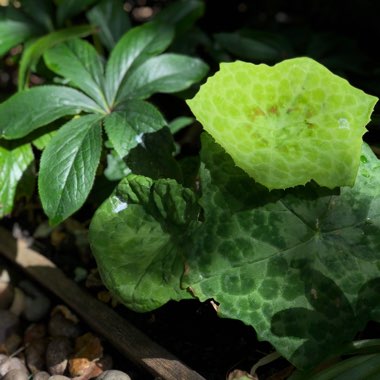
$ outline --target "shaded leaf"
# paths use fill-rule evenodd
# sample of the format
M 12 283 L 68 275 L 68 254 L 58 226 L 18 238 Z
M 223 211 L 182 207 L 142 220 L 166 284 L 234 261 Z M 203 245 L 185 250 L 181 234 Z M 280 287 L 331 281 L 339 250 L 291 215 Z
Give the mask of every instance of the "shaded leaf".
M 161 24 L 150 22 L 132 29 L 123 36 L 112 51 L 106 67 L 106 82 L 107 98 L 110 105 L 114 104 L 119 88 L 127 74 L 132 68 L 137 66 L 147 59 L 160 53 L 166 49 L 172 40 L 174 35 L 172 28 Z M 120 101 L 120 96 L 117 97 Z
M 168 126 L 172 134 L 174 134 L 178 132 L 184 128 L 192 124 L 195 120 L 193 117 L 187 117 L 183 116 L 185 117 L 179 117 L 171 121 Z
M 63 26 L 65 22 L 73 16 L 77 15 L 88 7 L 95 3 L 98 0 L 79 0 L 81 1 L 73 0 L 59 0 L 58 2 L 57 17 L 57 21 L 59 26 Z
M 15 143 L 2 140 L 0 143 L 0 217 L 3 217 L 11 212 L 14 204 L 15 197 L 17 186 L 24 173 L 34 160 L 34 156 L 30 144 L 24 144 L 20 145 Z
M 146 99 L 156 92 L 169 93 L 177 92 L 185 89 L 202 79 L 206 74 L 208 70 L 208 66 L 204 62 L 199 59 L 176 54 L 163 54 L 156 57 L 151 58 L 142 64 L 128 77 L 119 90 L 118 100 L 124 100 L 128 98 L 135 98 Z
M 103 0 L 87 12 L 87 16 L 91 23 L 99 27 L 100 28 L 99 35 L 100 39 L 110 52 L 121 37 L 131 26 L 129 16 L 123 7 L 123 1 L 119 0 Z
M 58 45 L 48 50 L 44 54 L 44 59 L 47 66 L 56 73 L 70 80 L 71 84 L 77 87 L 97 102 L 106 112 L 108 108 L 103 89 L 104 87 L 103 64 L 101 58 L 98 54 L 93 46 L 87 42 L 79 39 L 73 39 L 64 43 Z
M 214 35 L 215 40 L 226 50 L 230 53 L 239 58 L 249 60 L 255 62 L 272 62 L 281 59 L 281 54 L 279 50 L 275 47 L 265 42 L 255 39 L 248 37 L 243 36 L 237 33 L 218 33 Z
M 39 176 L 38 180 L 40 197 L 44 210 L 48 216 L 51 223 L 55 225 L 61 222 L 81 207 L 85 201 L 92 187 L 99 162 L 102 147 L 101 124 L 102 117 L 98 115 L 86 115 L 79 118 L 75 118 L 63 126 L 55 135 L 42 153 Z
M 32 143 L 37 149 L 42 150 L 43 150 L 50 141 L 54 135 L 55 133 L 55 131 L 51 132 L 49 132 L 40 136 L 32 141 Z
M 42 31 L 33 23 L 31 19 L 18 10 L 16 10 L 11 7 L 0 7 L 0 56 L 8 52 L 10 49 L 18 44 L 23 42 L 34 35 L 38 34 Z
M 181 169 L 179 165 L 174 157 L 175 147 L 173 138 L 168 128 L 165 127 L 154 133 L 147 134 L 142 137 L 141 142 L 138 146 L 131 150 L 125 160 L 128 166 L 134 174 L 144 175 L 153 179 L 168 178 L 174 179 L 181 183 L 183 180 Z
M 29 71 L 34 68 L 40 58 L 46 50 L 58 44 L 73 38 L 84 37 L 94 32 L 95 30 L 93 26 L 85 25 L 80 26 L 75 26 L 65 29 L 52 32 L 40 38 L 28 46 L 25 50 L 20 61 L 18 83 L 19 91 L 27 87 Z
M 179 0 L 167 6 L 158 13 L 155 17 L 156 22 L 173 24 L 176 30 L 176 37 L 182 34 L 190 28 L 192 27 L 196 20 L 197 20 L 204 14 L 205 6 L 204 2 L 200 0 Z
M 110 181 L 118 181 L 128 175 L 131 171 L 127 166 L 123 159 L 122 159 L 116 151 L 112 150 L 111 153 L 107 154 L 107 165 L 104 171 L 104 176 Z
M 140 143 L 142 143 L 142 139 L 144 135 L 161 129 L 166 123 L 160 112 L 153 106 L 147 102 L 136 100 L 131 100 L 117 111 L 113 112 L 105 117 L 104 121 L 105 129 L 112 145 L 121 158 L 122 157 L 126 156 L 130 150 Z
M 14 139 L 23 137 L 36 129 L 64 116 L 79 114 L 81 111 L 98 113 L 102 111 L 93 100 L 77 90 L 68 87 L 49 85 L 34 87 L 15 94 L 4 102 L 0 104 L 0 135 L 7 139 Z
M 52 17 L 54 8 L 53 7 L 53 2 L 50 0 L 22 0 L 21 9 L 25 11 L 36 23 L 41 25 L 45 31 L 53 31 L 54 27 Z

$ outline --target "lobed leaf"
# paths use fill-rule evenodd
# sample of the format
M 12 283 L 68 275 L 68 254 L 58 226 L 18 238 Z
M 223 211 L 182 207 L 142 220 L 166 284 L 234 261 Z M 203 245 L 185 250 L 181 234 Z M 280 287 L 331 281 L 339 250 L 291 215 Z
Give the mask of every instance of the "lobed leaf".
M 278 189 L 301 185 L 313 180 L 322 186 L 333 188 L 337 186 L 353 186 L 358 168 L 363 135 L 377 98 L 351 86 L 347 81 L 333 74 L 323 66 L 309 58 L 296 58 L 287 60 L 270 67 L 264 64 L 256 65 L 239 61 L 232 63 L 222 63 L 220 70 L 203 85 L 197 95 L 188 103 L 194 114 L 204 127 L 232 157 L 237 165 L 247 172 L 254 179 L 270 189 Z
M 108 108 L 104 93 L 104 70 L 101 58 L 98 54 L 93 46 L 87 42 L 79 39 L 73 39 L 64 43 L 55 46 L 44 53 L 44 59 L 47 66 L 53 71 L 69 80 L 73 85 L 77 87 L 97 102 L 97 105 L 107 112 Z
M 151 58 L 142 64 L 128 77 L 119 90 L 119 99 L 137 98 L 142 99 L 148 98 L 153 94 L 157 92 L 168 93 L 178 92 L 187 88 L 191 85 L 201 80 L 206 74 L 208 70 L 208 66 L 202 61 L 198 59 L 176 54 L 163 54 L 159 56 Z
M 27 168 L 34 162 L 34 156 L 30 144 L 23 144 L 21 145 L 2 140 L 4 141 L 0 141 L 0 217 L 3 217 L 11 212 L 13 208 L 17 186 Z
M 38 181 L 40 198 L 45 212 L 48 216 L 51 224 L 55 225 L 61 222 L 81 207 L 85 201 L 92 187 L 99 162 L 102 146 L 101 124 L 102 116 L 98 115 L 87 115 L 73 119 L 62 127 L 53 137 L 42 153 L 40 167 L 40 171 Z
M 75 115 L 82 112 L 101 113 L 102 111 L 94 101 L 82 93 L 74 89 L 68 87 L 49 85 L 30 88 L 16 94 L 0 104 L 0 136 L 9 139 L 15 139 L 23 137 L 27 135 L 31 132 L 61 117 L 68 115 Z
M 157 282 L 162 288 L 164 278 L 171 275 L 170 266 L 165 271 L 165 260 L 182 259 L 182 273 L 175 272 L 183 281 L 167 284 L 167 291 L 187 289 L 202 301 L 212 298 L 220 304 L 219 311 L 221 316 L 238 319 L 255 328 L 260 339 L 270 341 L 279 352 L 299 368 L 311 367 L 325 358 L 338 352 L 343 343 L 351 340 L 367 321 L 379 317 L 380 305 L 376 293 L 380 288 L 380 164 L 368 146 L 363 146 L 359 171 L 354 187 L 344 187 L 339 190 L 331 190 L 311 184 L 284 191 L 270 191 L 258 184 L 234 164 L 230 156 L 206 134 L 202 139 L 201 196 L 199 202 L 203 209 L 202 223 L 198 221 L 199 210 L 193 200 L 180 195 L 182 187 L 174 182 L 164 182 L 171 190 L 160 194 L 149 191 L 133 193 L 126 189 L 140 186 L 142 181 L 148 181 L 150 190 L 164 181 L 128 177 L 109 200 L 105 202 L 93 219 L 90 236 L 94 253 L 106 284 L 126 304 L 139 310 L 147 310 L 160 305 L 171 297 L 162 297 L 162 290 L 154 297 Z M 133 284 L 132 279 L 128 284 L 128 291 L 124 292 L 123 283 L 127 277 L 135 280 L 136 266 L 144 276 L 144 291 L 149 297 L 131 291 Z M 146 243 L 150 231 L 160 230 L 167 239 L 171 238 L 171 245 L 160 244 L 156 238 Z M 178 223 L 176 217 L 184 214 L 175 209 L 175 204 L 183 210 L 191 210 L 185 223 Z M 148 251 L 155 260 L 158 256 L 163 261 L 149 267 Z M 134 228 L 137 218 L 144 219 L 144 230 L 139 224 Z M 143 261 L 139 261 L 136 252 L 145 252 Z M 134 262 L 130 273 L 126 263 Z M 124 272 L 117 274 L 122 265 Z

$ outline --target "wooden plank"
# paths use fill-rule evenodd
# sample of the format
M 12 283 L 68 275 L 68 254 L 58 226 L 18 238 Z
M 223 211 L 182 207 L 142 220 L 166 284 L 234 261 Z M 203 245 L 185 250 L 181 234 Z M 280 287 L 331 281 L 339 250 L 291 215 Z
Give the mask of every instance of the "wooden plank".
M 149 338 L 110 308 L 93 297 L 71 280 L 46 257 L 29 248 L 26 242 L 21 239 L 14 239 L 10 232 L 0 227 L 0 252 L 8 259 L 17 264 L 35 280 L 61 299 L 95 331 L 107 340 L 122 354 L 133 362 L 143 367 L 153 375 L 166 380 L 205 380 L 202 376 L 185 365 L 172 354 Z

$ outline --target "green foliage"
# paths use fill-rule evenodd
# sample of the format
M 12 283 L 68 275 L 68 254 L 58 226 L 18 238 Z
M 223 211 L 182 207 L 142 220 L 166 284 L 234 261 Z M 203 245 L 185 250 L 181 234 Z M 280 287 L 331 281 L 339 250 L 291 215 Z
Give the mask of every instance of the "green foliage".
M 97 205 L 109 195 L 91 222 L 90 241 L 104 284 L 127 306 L 138 311 L 149 311 L 175 299 L 216 300 L 220 317 L 239 319 L 256 330 L 259 339 L 268 341 L 298 369 L 290 379 L 372 379 L 379 375 L 379 348 L 366 346 L 366 351 L 349 351 L 347 345 L 369 320 L 380 321 L 380 180 L 380 163 L 362 139 L 377 99 L 353 87 L 320 64 L 324 64 L 336 73 L 355 75 L 353 83 L 368 83 L 367 88 L 376 88 L 377 71 L 366 70 L 370 65 L 348 38 L 313 32 L 306 27 L 258 28 L 242 27 L 234 32 L 206 31 L 211 25 L 197 27 L 195 23 L 212 4 L 199 0 L 175 0 L 146 23 L 132 22 L 122 0 L 20 0 L 20 7 L 0 7 L 0 57 L 16 47 L 5 60 L 17 65 L 19 91 L 0 104 L 0 217 L 10 214 L 17 199 L 32 194 L 37 171 L 40 202 L 52 225 L 62 222 L 89 201 L 89 192 Z M 209 69 L 199 56 L 217 66 L 222 61 L 246 60 L 251 62 L 224 63 L 188 104 L 205 129 L 200 155 L 185 155 L 172 134 L 186 142 L 195 119 L 189 116 L 183 100 L 192 97 Z M 312 366 L 342 354 L 344 360 L 317 373 Z M 174 103 L 158 93 L 178 95 Z
M 70 31 L 83 29 L 76 27 L 60 32 L 54 32 L 41 39 L 25 52 L 23 58 L 30 64 L 35 63 L 39 55 L 43 53 L 45 64 L 53 72 L 64 78 L 68 86 L 47 85 L 35 87 L 18 92 L 0 105 L 0 136 L 6 139 L 27 138 L 30 133 L 63 117 L 74 115 L 81 116 L 65 124 L 48 143 L 42 154 L 39 180 L 39 188 L 42 205 L 52 224 L 57 224 L 69 216 L 83 205 L 92 187 L 99 162 L 103 141 L 101 130 L 103 126 L 112 147 L 122 159 L 129 151 L 142 141 L 142 136 L 160 129 L 167 124 L 165 119 L 154 106 L 143 100 L 158 92 L 174 93 L 187 88 L 203 78 L 207 71 L 207 65 L 198 59 L 176 54 L 161 54 L 170 44 L 174 36 L 172 26 L 155 23 L 148 23 L 132 29 L 125 34 L 114 47 L 106 64 L 92 45 L 80 39 L 71 39 L 62 43 L 59 36 L 66 37 Z M 179 74 L 183 66 L 188 69 Z M 23 70 L 23 60 L 19 68 Z
M 164 179 L 153 180 L 142 176 L 129 176 L 121 182 L 113 196 L 97 211 L 90 229 L 92 248 L 105 283 L 126 305 L 140 311 L 152 310 L 172 299 L 188 298 L 189 293 L 201 300 L 214 298 L 219 304 L 220 316 L 239 319 L 253 326 L 261 339 L 270 341 L 280 353 L 300 368 L 309 367 L 335 352 L 371 319 L 376 317 L 379 307 L 377 300 L 365 296 L 379 287 L 380 174 L 378 161 L 368 147 L 364 146 L 358 175 L 354 188 L 344 187 L 339 190 L 329 190 L 312 184 L 285 191 L 268 191 L 235 166 L 232 159 L 206 134 L 203 139 L 201 178 L 202 193 L 198 204 L 193 193 L 172 180 Z M 203 222 L 199 220 L 200 205 L 203 210 Z

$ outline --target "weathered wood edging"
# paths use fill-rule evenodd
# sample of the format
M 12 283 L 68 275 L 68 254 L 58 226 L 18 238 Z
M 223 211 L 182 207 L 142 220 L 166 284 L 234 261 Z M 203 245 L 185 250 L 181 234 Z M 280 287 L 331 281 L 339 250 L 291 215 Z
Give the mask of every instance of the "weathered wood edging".
M 0 254 L 19 266 L 35 280 L 62 300 L 94 330 L 108 341 L 123 355 L 133 362 L 144 368 L 153 375 L 165 380 L 205 380 L 202 376 L 188 367 L 168 351 L 153 341 L 110 308 L 87 293 L 69 278 L 46 257 L 28 247 L 27 243 L 21 239 L 15 239 L 8 230 L 0 227 Z

